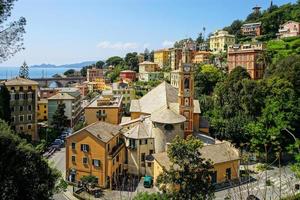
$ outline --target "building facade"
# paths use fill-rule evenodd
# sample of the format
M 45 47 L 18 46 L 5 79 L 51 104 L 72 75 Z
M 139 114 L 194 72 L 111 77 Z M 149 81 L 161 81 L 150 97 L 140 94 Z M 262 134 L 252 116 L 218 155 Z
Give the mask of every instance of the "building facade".
M 87 106 L 84 109 L 84 114 L 86 123 L 89 125 L 96 122 L 101 121 L 102 121 L 113 124 L 118 124 L 122 121 L 121 120 L 123 109 L 123 104 L 122 106 L 123 96 L 121 95 L 113 95 L 112 91 L 103 91 L 102 95 L 99 96 Z
M 240 66 L 246 69 L 250 75 L 252 79 L 259 79 L 263 78 L 265 68 L 263 64 L 257 61 L 260 55 L 264 50 L 264 47 L 262 43 L 258 43 L 256 44 L 251 44 L 237 45 L 229 46 L 228 51 L 227 61 L 229 73 L 230 72 L 239 65 Z
M 75 126 L 78 121 L 80 117 L 82 112 L 81 103 L 81 97 L 80 93 L 77 89 L 73 88 L 66 88 L 55 95 L 49 98 L 48 99 L 48 125 L 51 125 L 53 121 L 53 116 L 57 109 L 59 104 L 65 104 L 65 116 L 67 117 L 68 121 L 68 126 L 72 127 Z
M 210 50 L 214 53 L 219 53 L 226 52 L 229 45 L 233 45 L 235 42 L 235 37 L 234 35 L 230 35 L 227 31 L 219 30 L 218 30 L 211 36 L 209 40 L 210 40 Z
M 247 36 L 253 37 L 258 36 L 262 35 L 261 34 L 261 22 L 257 22 L 255 23 L 251 23 L 243 24 L 241 28 L 242 35 Z
M 210 61 L 210 57 L 211 53 L 207 51 L 197 51 L 194 56 L 193 60 L 191 61 L 195 64 L 198 64 L 203 63 L 208 64 Z
M 199 150 L 203 158 L 212 162 L 213 167 L 211 170 L 211 179 L 213 184 L 218 184 L 223 183 L 227 181 L 234 180 L 239 180 L 239 174 L 240 158 L 239 151 L 235 148 L 227 141 L 223 141 L 215 144 L 205 145 Z M 172 164 L 169 158 L 166 151 L 161 153 L 157 153 L 153 154 L 154 160 L 153 165 L 153 171 L 154 183 L 157 183 L 157 177 L 165 170 L 169 171 Z
M 155 51 L 154 52 L 154 63 L 157 63 L 159 68 L 164 68 L 162 67 L 170 66 L 170 53 L 169 49 L 163 49 Z
M 28 79 L 17 77 L 6 81 L 5 84 L 7 88 L 10 93 L 10 99 L 11 121 L 11 127 L 18 133 L 22 133 L 26 134 L 31 135 L 32 140 L 38 140 L 37 127 L 37 105 L 38 83 Z
M 182 57 L 182 49 L 178 48 L 172 48 L 170 51 L 170 62 L 171 70 L 175 70 L 179 69 L 179 65 Z
M 97 122 L 82 129 L 67 137 L 66 144 L 66 176 L 68 181 L 73 182 L 78 182 L 84 176 L 92 175 L 97 178 L 97 182 L 100 187 L 113 189 L 117 186 L 119 179 L 119 175 L 123 174 L 125 159 L 125 147 L 121 132 L 121 127 L 117 125 L 113 125 L 105 122 Z
M 121 95 L 123 96 L 122 101 L 123 106 L 123 110 L 125 109 L 129 110 L 130 105 L 131 101 L 131 100 L 136 99 L 136 93 L 134 88 L 129 86 L 127 83 L 120 82 L 122 83 L 113 83 L 112 86 L 112 91 L 114 95 Z
M 148 162 L 148 158 L 154 153 L 154 139 L 151 132 L 149 132 L 149 128 L 152 124 L 148 117 L 142 117 L 137 120 L 132 120 L 128 122 L 123 123 L 119 124 L 122 126 L 123 134 L 125 142 L 126 150 L 126 162 L 124 166 L 126 170 L 129 174 L 133 174 L 139 176 L 143 176 L 148 175 L 152 176 L 153 170 L 153 166 L 152 162 Z
M 145 61 L 139 64 L 139 73 L 155 72 L 159 70 L 157 63 L 152 62 L 148 61 Z
M 139 81 L 146 82 L 152 81 L 163 80 L 164 76 L 164 73 L 160 72 L 146 72 L 144 73 L 139 73 Z
M 37 120 L 40 121 L 47 121 L 48 119 L 48 100 L 46 99 L 42 99 L 38 101 L 37 108 Z
M 124 70 L 120 72 L 120 79 L 126 82 L 132 82 L 136 80 L 136 72 L 132 70 Z
M 98 79 L 103 79 L 104 75 L 103 73 L 103 69 L 95 68 L 90 68 L 92 69 L 87 69 L 87 80 L 88 82 L 92 82 Z
M 298 36 L 300 35 L 300 24 L 299 22 L 291 21 L 287 21 L 287 22 L 281 25 L 277 34 L 278 37 L 280 38 L 284 38 Z

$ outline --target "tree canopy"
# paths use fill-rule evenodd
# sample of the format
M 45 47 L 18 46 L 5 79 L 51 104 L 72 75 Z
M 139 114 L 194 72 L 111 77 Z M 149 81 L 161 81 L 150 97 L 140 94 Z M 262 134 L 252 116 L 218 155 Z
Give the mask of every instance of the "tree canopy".
M 55 185 L 60 176 L 60 174 L 54 169 L 50 168 L 48 164 L 32 146 L 19 138 L 16 134 L 11 131 L 9 127 L 4 121 L 0 120 L 0 184 L 0 198 L 8 200 L 22 199 L 25 200 L 33 200 L 50 199 L 52 196 L 56 189 Z
M 19 73 L 19 77 L 27 79 L 29 78 L 29 68 L 27 64 L 26 63 L 25 61 L 21 67 L 20 66 Z
M 63 103 L 59 103 L 61 104 L 58 104 L 57 110 L 55 112 L 52 118 L 53 118 L 52 124 L 56 131 L 57 130 L 61 130 L 66 127 L 67 127 L 68 123 L 67 115 L 66 117 L 65 114 L 65 104 Z
M 200 140 L 193 137 L 189 137 L 185 140 L 177 136 L 171 144 L 169 145 L 167 153 L 169 158 L 172 163 L 169 170 L 164 170 L 162 174 L 158 176 L 157 183 L 160 188 L 172 199 L 181 199 L 200 200 L 204 200 L 213 199 L 214 195 L 214 189 L 211 183 L 210 172 L 208 171 L 212 168 L 212 164 L 208 161 L 201 157 L 201 154 L 199 150 L 202 146 L 202 142 Z
M 11 121 L 11 117 L 10 102 L 10 94 L 8 90 L 4 84 L 0 84 L 0 118 L 8 123 Z
M 24 17 L 22 17 L 15 21 L 10 22 L 6 22 L 11 15 L 11 11 L 16 0 L 1 0 L 0 3 L 0 63 L 6 60 L 17 53 L 19 51 L 23 49 L 23 36 L 25 32 L 25 29 L 26 21 Z

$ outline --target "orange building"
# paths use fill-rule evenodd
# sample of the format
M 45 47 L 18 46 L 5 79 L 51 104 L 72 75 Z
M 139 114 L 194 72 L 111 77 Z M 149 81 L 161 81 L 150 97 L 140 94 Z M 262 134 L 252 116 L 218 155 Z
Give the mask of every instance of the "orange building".
M 260 36 L 261 34 L 261 22 L 256 22 L 258 23 L 250 23 L 244 24 L 241 28 L 242 35 L 247 36 Z
M 206 51 L 199 51 L 195 52 L 193 60 L 193 61 L 194 64 L 207 63 L 205 64 L 209 63 L 209 58 L 211 54 L 210 52 Z
M 121 95 L 115 95 L 110 91 L 103 91 L 101 96 L 97 98 L 87 106 L 84 109 L 85 120 L 88 125 L 94 123 L 94 122 L 103 121 L 114 124 L 118 124 L 121 122 L 122 108 L 122 102 L 123 96 Z
M 123 164 L 125 161 L 125 146 L 122 138 L 121 137 L 121 127 L 117 125 L 113 125 L 105 122 L 97 122 L 82 129 L 69 136 L 66 141 L 66 176 L 68 181 L 73 182 L 78 182 L 84 176 L 94 175 L 98 181 L 98 185 L 103 188 L 108 188 L 112 189 L 119 177 L 123 172 Z
M 97 79 L 103 79 L 104 75 L 103 73 L 103 69 L 93 68 L 91 69 L 87 69 L 87 80 L 88 82 L 92 82 L 96 80 Z
M 228 67 L 229 72 L 230 72 L 235 68 L 239 66 L 246 68 L 252 79 L 259 79 L 263 78 L 265 67 L 263 64 L 258 62 L 259 55 L 263 52 L 264 48 L 262 43 L 259 43 L 255 44 L 251 44 L 237 45 L 229 46 L 228 49 L 227 61 Z

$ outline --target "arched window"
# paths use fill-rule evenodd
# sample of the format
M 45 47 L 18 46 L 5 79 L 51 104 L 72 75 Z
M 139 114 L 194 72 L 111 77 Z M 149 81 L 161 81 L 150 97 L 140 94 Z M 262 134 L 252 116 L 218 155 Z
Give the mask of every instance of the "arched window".
M 188 78 L 185 78 L 184 83 L 184 87 L 185 89 L 189 89 L 190 88 L 189 85 L 190 85 L 189 80 Z

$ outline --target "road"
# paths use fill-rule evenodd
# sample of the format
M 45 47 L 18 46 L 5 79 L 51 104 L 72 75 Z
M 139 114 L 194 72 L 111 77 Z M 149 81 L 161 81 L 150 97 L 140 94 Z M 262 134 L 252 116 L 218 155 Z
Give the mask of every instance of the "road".
M 233 200 L 242 200 L 246 199 L 248 195 L 252 194 L 256 196 L 261 199 L 264 199 L 265 193 L 266 191 L 267 198 L 265 199 L 279 200 L 281 195 L 283 197 L 297 193 L 295 192 L 294 184 L 299 182 L 294 176 L 292 172 L 289 167 L 282 167 L 280 172 L 279 168 L 275 168 L 267 171 L 267 176 L 271 186 L 267 186 L 267 188 L 265 191 L 265 172 L 260 173 L 254 176 L 257 180 L 251 183 L 243 185 L 239 187 L 236 187 L 221 191 L 215 193 L 216 200 L 224 200 L 224 198 L 228 196 Z
M 62 174 L 62 175 L 65 180 L 65 162 L 66 164 L 65 157 L 65 148 L 61 148 L 61 150 L 60 151 L 56 151 L 49 159 L 54 165 Z M 69 200 L 63 193 L 62 191 L 61 193 L 55 194 L 53 197 L 54 200 Z

